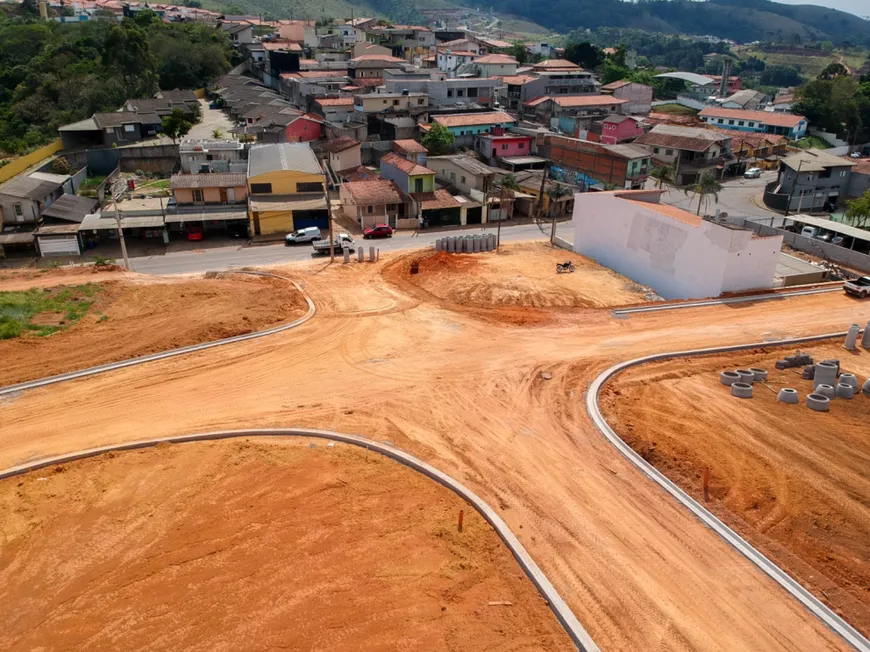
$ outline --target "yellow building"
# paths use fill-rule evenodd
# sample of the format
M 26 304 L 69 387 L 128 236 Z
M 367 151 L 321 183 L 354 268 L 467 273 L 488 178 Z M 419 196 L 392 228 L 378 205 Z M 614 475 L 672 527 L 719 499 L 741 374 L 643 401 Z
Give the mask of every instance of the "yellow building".
M 326 180 L 321 166 L 308 143 L 259 144 L 250 149 L 248 163 L 248 187 L 251 233 L 258 235 L 285 233 L 312 226 L 328 229 L 329 217 L 325 194 Z

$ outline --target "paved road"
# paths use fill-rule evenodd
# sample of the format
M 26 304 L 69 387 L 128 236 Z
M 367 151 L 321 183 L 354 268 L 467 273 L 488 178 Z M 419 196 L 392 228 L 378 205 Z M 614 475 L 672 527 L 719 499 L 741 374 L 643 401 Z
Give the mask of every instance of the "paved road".
M 235 246 L 191 252 L 179 252 L 146 257 L 131 258 L 131 266 L 135 272 L 162 275 L 224 270 L 235 267 L 271 265 L 312 259 L 311 245 L 301 245 L 297 247 L 286 247 L 282 244 L 263 246 Z M 366 241 L 356 236 L 358 242 L 377 247 L 382 251 L 391 251 L 432 246 L 437 238 L 451 235 L 474 234 L 483 232 L 494 233 L 497 227 L 494 223 L 482 229 L 440 230 L 423 231 L 418 234 L 403 232 L 397 233 L 392 239 Z M 549 238 L 549 224 L 544 227 L 544 233 L 538 226 L 522 224 L 502 228 L 501 238 L 503 242 Z M 558 233 L 565 234 L 569 229 L 567 223 L 560 223 Z
M 713 214 L 717 208 L 735 216 L 762 216 L 775 214 L 763 207 L 760 197 L 766 184 L 776 179 L 777 171 L 764 171 L 759 179 L 746 179 L 740 178 L 728 181 L 724 183 L 717 203 L 711 195 L 701 214 Z M 698 210 L 698 197 L 691 193 L 687 194 L 683 191 L 669 186 L 662 197 L 662 203 L 677 206 L 694 213 Z M 654 183 L 650 181 L 647 187 L 655 187 Z M 752 200 L 758 196 L 758 203 Z

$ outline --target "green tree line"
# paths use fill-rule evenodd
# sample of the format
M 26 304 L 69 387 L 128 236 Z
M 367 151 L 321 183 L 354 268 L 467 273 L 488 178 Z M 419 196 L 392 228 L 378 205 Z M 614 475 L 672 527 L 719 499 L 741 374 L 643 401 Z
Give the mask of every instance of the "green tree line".
M 146 11 L 119 23 L 110 18 L 67 24 L 38 20 L 26 15 L 13 16 L 0 12 L 0 153 L 20 154 L 57 138 L 57 127 L 87 118 L 95 112 L 116 110 L 128 99 L 152 97 L 159 89 L 196 89 L 226 72 L 231 66 L 232 48 L 226 34 L 200 23 L 165 24 L 152 12 Z

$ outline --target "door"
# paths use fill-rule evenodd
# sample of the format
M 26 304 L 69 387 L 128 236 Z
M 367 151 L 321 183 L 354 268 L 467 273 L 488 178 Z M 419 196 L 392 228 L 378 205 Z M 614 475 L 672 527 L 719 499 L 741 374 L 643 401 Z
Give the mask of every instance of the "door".
M 415 192 L 418 193 L 422 193 L 423 191 L 423 180 L 421 179 L 415 179 Z
M 228 195 L 227 188 L 221 188 L 219 189 L 220 197 L 220 203 L 223 204 L 227 204 L 228 202 Z
M 235 189 L 233 188 L 226 188 L 227 203 L 232 204 L 236 203 L 235 202 Z
M 79 255 L 80 252 L 78 239 L 76 235 L 69 235 L 69 236 L 46 238 L 48 237 L 40 237 L 38 241 L 40 253 L 44 257 L 48 255 Z

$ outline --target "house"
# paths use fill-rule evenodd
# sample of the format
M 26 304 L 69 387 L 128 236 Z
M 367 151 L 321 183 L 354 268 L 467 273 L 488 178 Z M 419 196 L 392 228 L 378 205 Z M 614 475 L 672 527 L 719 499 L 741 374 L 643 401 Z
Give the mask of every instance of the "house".
M 436 67 L 440 70 L 453 76 L 461 66 L 471 63 L 478 54 L 470 50 L 450 50 L 452 49 L 443 50 L 439 49 L 436 54 Z
M 155 135 L 160 131 L 162 120 L 156 113 L 142 113 L 126 111 L 97 113 L 90 118 L 74 123 L 61 126 L 58 130 L 65 149 L 109 147 L 136 142 Z
M 395 182 L 403 192 L 409 194 L 431 192 L 435 190 L 435 171 L 427 167 L 402 157 L 391 151 L 380 159 L 380 166 L 381 176 Z
M 763 202 L 770 208 L 792 212 L 833 211 L 840 202 L 840 198 L 845 196 L 850 183 L 851 169 L 855 166 L 855 161 L 830 154 L 822 150 L 807 149 L 780 160 L 778 179 L 766 185 Z
M 525 74 L 521 75 L 507 76 L 502 78 L 503 87 L 502 85 L 499 95 L 499 100 L 503 107 L 512 111 L 518 111 L 524 103 L 545 95 L 545 80 L 536 76 Z
M 512 133 L 506 133 L 501 135 L 489 134 L 479 135 L 475 149 L 490 163 L 495 163 L 497 159 L 521 156 L 522 157 L 529 156 L 531 152 L 533 137 L 525 135 Z
M 410 199 L 399 188 L 394 181 L 386 179 L 371 179 L 343 183 L 340 188 L 340 199 L 344 214 L 359 224 L 362 229 L 368 228 L 378 224 L 387 224 L 396 229 L 403 228 L 417 228 L 418 222 L 414 217 L 410 217 Z
M 174 174 L 170 179 L 170 188 L 178 206 L 193 205 L 215 205 L 245 203 L 247 196 L 247 182 L 245 173 L 211 173 L 209 174 Z
M 731 138 L 730 151 L 742 165 L 737 165 L 733 168 L 736 174 L 742 174 L 746 168 L 753 167 L 764 169 L 773 169 L 778 166 L 778 159 L 788 152 L 788 139 L 784 136 L 772 134 L 741 132 L 714 127 L 707 127 L 711 130 Z
M 476 58 L 472 61 L 478 70 L 480 77 L 500 77 L 516 75 L 516 72 L 519 65 L 517 61 L 514 57 L 504 54 L 488 54 Z
M 400 139 L 393 141 L 393 151 L 402 157 L 423 166 L 427 165 L 427 158 L 428 150 L 420 143 L 412 139 Z
M 329 155 L 328 159 L 330 168 L 337 173 L 347 170 L 354 170 L 361 166 L 361 143 L 353 138 L 345 137 L 328 140 L 324 146 Z
M 647 286 L 666 299 L 696 299 L 720 296 L 724 293 L 754 290 L 772 287 L 783 236 L 757 237 L 752 231 L 706 220 L 683 209 L 659 203 L 661 191 L 640 190 L 577 194 L 573 201 L 574 251 L 588 257 L 643 286 Z
M 449 50 L 454 51 L 465 51 L 470 52 L 477 56 L 481 55 L 481 45 L 475 40 L 464 37 L 462 38 L 454 39 L 436 44 L 436 50 L 440 52 Z
M 478 205 L 461 209 L 460 224 L 469 224 L 486 223 L 489 217 L 487 207 L 490 202 L 485 193 L 496 191 L 493 183 L 500 171 L 482 163 L 472 156 L 465 154 L 455 154 L 442 156 L 429 157 L 427 164 L 430 168 L 436 171 L 436 177 L 449 185 L 464 196 L 469 198 Z
M 243 160 L 244 145 L 236 140 L 214 139 L 186 139 L 179 144 L 179 155 L 182 171 L 187 174 L 208 173 L 245 173 L 247 166 L 246 161 Z
M 633 144 L 641 146 L 651 153 L 656 164 L 669 166 L 674 168 L 675 185 L 688 185 L 694 183 L 705 174 L 711 173 L 718 178 L 723 173 L 725 166 L 734 162 L 730 149 L 731 139 L 726 135 L 706 129 L 663 124 L 658 124 L 650 131 L 635 140 Z
M 352 57 L 357 57 L 365 55 L 380 55 L 390 57 L 394 56 L 391 49 L 374 43 L 364 42 L 358 42 L 353 45 L 352 52 Z
M 280 75 L 280 85 L 283 93 L 293 105 L 304 107 L 308 106 L 309 97 L 321 97 L 329 95 L 338 95 L 341 90 L 351 83 L 346 68 L 337 70 L 303 70 L 293 73 L 284 73 Z
M 173 90 L 163 90 L 159 91 L 155 94 L 155 98 L 169 101 L 174 105 L 180 103 L 185 104 L 193 109 L 199 105 L 200 101 L 192 90 L 182 90 L 177 89 Z
M 544 176 L 545 172 L 541 170 L 526 170 L 512 173 L 521 191 L 516 195 L 514 213 L 533 218 L 538 212 L 538 198 L 540 197 L 542 182 L 544 187 L 544 193 L 540 208 L 542 216 L 555 217 L 570 214 L 573 208 L 574 195 L 573 188 L 566 184 Z M 567 190 L 556 196 L 555 188 L 563 188 Z M 502 179 L 507 172 L 499 169 L 499 174 Z
M 97 199 L 68 194 L 64 194 L 59 197 L 47 208 L 42 211 L 42 222 L 35 232 L 37 248 L 42 257 L 55 256 L 75 256 L 80 255 L 82 250 L 80 237 L 78 234 L 80 225 L 86 216 L 97 210 L 99 203 Z
M 604 144 L 613 144 L 632 141 L 645 133 L 640 120 L 632 116 L 620 115 L 610 115 L 602 120 L 602 128 L 600 142 Z
M 734 94 L 742 89 L 742 79 L 738 76 L 728 76 L 727 93 L 730 94 Z M 711 77 L 717 89 L 720 87 L 722 80 L 722 75 L 713 75 Z
M 380 26 L 372 27 L 371 32 L 380 42 L 389 48 L 393 55 L 410 61 L 417 57 L 426 55 L 435 44 L 435 36 L 429 28 L 418 25 L 393 25 L 388 27 Z
M 599 94 L 600 85 L 592 73 L 569 61 L 562 59 L 551 59 L 534 64 L 530 73 L 543 81 L 543 87 L 537 95 L 566 95 Z M 523 70 L 518 69 L 518 74 L 526 74 Z
M 392 56 L 380 54 L 369 54 L 354 57 L 347 62 L 349 76 L 352 82 L 359 85 L 362 80 L 382 80 L 384 76 L 384 70 L 397 67 L 401 64 L 407 63 L 402 59 Z
M 308 143 L 283 143 L 281 144 L 255 145 L 249 151 L 247 174 L 251 231 L 254 235 L 284 233 L 311 226 L 328 228 L 329 224 L 324 172 Z
M 189 101 L 177 101 L 167 98 L 159 98 L 137 99 L 130 99 L 126 101 L 122 111 L 144 114 L 155 114 L 161 118 L 170 116 L 176 109 L 181 111 L 187 120 L 194 120 L 194 112 L 198 109 L 199 103 L 191 103 Z
M 432 122 L 437 123 L 447 128 L 455 137 L 454 146 L 459 147 L 474 147 L 475 136 L 486 133 L 501 133 L 516 122 L 509 114 L 500 111 L 478 113 L 450 114 L 432 116 Z
M 429 106 L 434 109 L 455 109 L 461 107 L 471 108 L 477 106 L 491 109 L 501 80 L 495 79 L 484 79 L 477 77 L 447 79 L 444 73 L 426 74 L 424 78 L 420 75 L 405 74 L 401 71 L 385 70 L 384 87 L 387 93 L 400 93 L 406 90 L 413 92 L 425 93 L 428 97 Z
M 859 160 L 847 159 L 853 164 L 849 176 L 849 182 L 844 193 L 846 198 L 855 198 L 860 197 L 870 189 L 870 159 L 857 159 Z
M 628 103 L 628 100 L 618 99 L 608 95 L 583 95 L 579 96 L 545 96 L 526 103 L 522 108 L 523 117 L 548 125 L 553 121 L 558 121 L 558 127 L 562 132 L 574 135 L 580 130 L 588 130 L 594 122 L 608 115 L 622 112 L 622 106 Z
M 802 116 L 784 113 L 761 111 L 750 111 L 707 106 L 699 113 L 699 117 L 709 125 L 717 126 L 728 129 L 783 135 L 793 140 L 802 138 L 807 133 L 808 121 Z
M 313 103 L 315 113 L 323 116 L 327 122 L 340 123 L 354 118 L 354 98 L 350 96 L 346 97 L 330 98 L 323 98 L 315 99 Z
M 621 80 L 600 87 L 601 94 L 610 94 L 615 98 L 629 100 L 622 109 L 625 113 L 634 115 L 639 114 L 645 115 L 650 113 L 653 97 L 653 91 L 652 87 L 646 85 L 625 80 Z
M 457 200 L 445 189 L 436 189 L 434 170 L 404 158 L 391 151 L 380 159 L 380 171 L 383 178 L 394 181 L 401 191 L 410 197 L 411 217 L 421 219 L 431 225 L 461 225 L 462 206 L 471 202 Z
M 253 29 L 253 25 L 246 23 L 224 23 L 221 27 L 224 32 L 228 34 L 233 45 L 238 46 L 244 44 L 253 43 L 254 39 Z
M 722 108 L 746 110 L 755 110 L 766 103 L 768 97 L 763 93 L 749 89 L 744 89 L 738 91 L 727 97 L 717 101 L 717 105 Z
M 790 113 L 797 101 L 797 100 L 794 94 L 794 89 L 787 88 L 785 89 L 780 89 L 776 96 L 768 106 L 764 110 L 769 112 Z
M 20 175 L 0 185 L 0 227 L 12 225 L 31 224 L 35 226 L 41 219 L 43 210 L 51 206 L 54 201 L 64 193 L 64 182 L 56 179 L 43 179 L 30 176 Z M 49 175 L 53 177 L 59 175 Z
M 384 113 L 412 115 L 425 115 L 428 111 L 428 97 L 425 93 L 407 92 L 396 93 L 380 92 L 361 95 L 356 95 L 353 99 L 354 111 L 360 114 Z
M 611 184 L 623 189 L 634 189 L 643 187 L 648 177 L 651 166 L 650 152 L 635 144 L 622 144 L 610 145 L 550 134 L 546 134 L 538 145 L 538 152 L 552 160 L 551 174 L 556 174 L 559 179 L 571 184 L 591 188 Z

